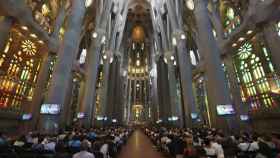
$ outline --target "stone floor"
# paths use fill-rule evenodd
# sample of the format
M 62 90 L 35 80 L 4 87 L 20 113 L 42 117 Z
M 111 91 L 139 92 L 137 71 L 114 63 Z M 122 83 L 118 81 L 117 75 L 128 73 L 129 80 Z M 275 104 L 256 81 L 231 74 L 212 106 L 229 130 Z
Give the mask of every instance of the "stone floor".
M 128 141 L 126 145 L 123 148 L 118 158 L 164 158 L 164 157 L 161 153 L 156 151 L 154 146 L 147 136 L 140 130 L 136 130 L 131 136 Z

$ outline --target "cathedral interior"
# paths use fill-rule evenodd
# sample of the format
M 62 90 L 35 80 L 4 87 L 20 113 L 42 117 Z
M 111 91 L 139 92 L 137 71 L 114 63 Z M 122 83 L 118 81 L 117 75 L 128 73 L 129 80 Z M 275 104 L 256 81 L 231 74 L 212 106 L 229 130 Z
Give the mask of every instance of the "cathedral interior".
M 73 127 L 84 128 L 99 128 L 117 126 L 130 127 L 166 127 L 183 129 L 204 127 L 220 129 L 227 131 L 239 131 L 280 132 L 280 0 L 275 0 L 0 0 L 0 131 L 13 135 L 35 131 L 51 134 Z

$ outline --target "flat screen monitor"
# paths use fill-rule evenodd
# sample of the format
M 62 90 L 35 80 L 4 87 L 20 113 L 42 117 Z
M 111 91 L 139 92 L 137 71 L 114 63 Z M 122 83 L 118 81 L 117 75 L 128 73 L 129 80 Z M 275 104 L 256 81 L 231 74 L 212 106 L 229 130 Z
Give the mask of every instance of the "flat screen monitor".
M 28 113 L 27 114 L 23 114 L 21 119 L 24 121 L 27 121 L 32 119 L 32 114 Z
M 191 113 L 191 118 L 193 119 L 197 119 L 198 118 L 198 114 L 196 113 Z
M 56 115 L 60 113 L 60 105 L 58 104 L 43 104 L 41 107 L 40 112 L 41 114 L 45 114 Z
M 77 118 L 79 119 L 83 119 L 85 116 L 86 115 L 82 112 L 78 112 L 80 113 L 77 113 Z
M 247 115 L 240 115 L 240 120 L 243 121 L 248 121 L 249 120 L 249 116 Z
M 217 108 L 217 114 L 221 116 L 226 115 L 231 115 L 235 114 L 235 111 L 232 105 L 218 105 Z

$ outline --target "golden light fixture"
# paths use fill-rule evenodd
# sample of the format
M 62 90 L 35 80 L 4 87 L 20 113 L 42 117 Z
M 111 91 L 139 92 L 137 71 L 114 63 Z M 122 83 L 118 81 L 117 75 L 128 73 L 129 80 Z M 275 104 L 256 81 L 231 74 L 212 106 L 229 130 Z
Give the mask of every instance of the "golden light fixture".
M 35 34 L 30 34 L 30 37 L 35 38 L 37 38 L 37 35 Z
M 26 30 L 28 30 L 28 27 L 26 26 L 22 26 L 21 29 Z
M 42 6 L 42 10 L 41 11 L 44 16 L 47 16 L 50 12 L 50 10 L 46 4 L 43 4 Z
M 141 42 L 144 41 L 145 35 L 144 30 L 142 26 L 137 26 L 133 28 L 132 35 L 132 39 L 137 42 Z

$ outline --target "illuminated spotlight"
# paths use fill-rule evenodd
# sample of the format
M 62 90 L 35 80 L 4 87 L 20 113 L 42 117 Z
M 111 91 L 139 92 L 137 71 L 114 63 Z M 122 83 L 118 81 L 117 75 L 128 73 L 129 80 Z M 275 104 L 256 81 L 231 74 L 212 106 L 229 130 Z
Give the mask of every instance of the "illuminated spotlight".
M 41 40 L 39 40 L 38 43 L 43 44 L 45 43 Z
M 90 5 L 91 7 L 92 1 L 93 0 L 86 0 L 85 2 L 85 6 L 87 9 Z
M 241 37 L 237 40 L 241 42 L 245 40 L 245 38 L 243 37 Z
M 138 82 L 136 86 L 138 89 L 140 86 L 140 84 Z
M 97 38 L 98 34 L 95 32 L 93 32 L 92 36 L 93 38 Z
M 253 33 L 253 32 L 254 31 L 250 30 L 248 31 L 247 32 L 248 36 L 249 35 Z
M 164 56 L 164 61 L 167 65 L 167 61 L 168 62 L 166 58 Z
M 186 39 L 186 35 L 185 34 L 181 34 L 181 39 L 184 40 Z
M 110 58 L 110 63 L 114 62 L 113 61 L 113 57 Z
M 187 9 L 194 10 L 194 6 L 195 8 L 193 0 L 187 0 L 186 2 L 186 6 L 189 8 Z
M 30 37 L 35 38 L 37 38 L 37 35 L 35 34 L 30 34 Z
M 106 36 L 103 36 L 101 40 L 101 44 L 102 42 L 104 44 L 106 41 Z
M 107 59 L 107 55 L 103 55 L 103 59 L 106 60 Z
M 232 47 L 236 47 L 237 45 L 238 44 L 234 43 L 233 42 Z
M 176 37 L 175 39 L 173 36 L 172 41 L 172 45 L 175 46 L 177 45 Z
M 25 26 L 20 27 L 24 30 L 28 30 L 28 28 L 29 27 Z
M 169 58 L 173 61 L 175 59 L 173 55 Z
M 177 64 L 175 60 L 174 62 L 174 66 L 178 65 Z
M 137 66 L 140 66 L 140 60 L 137 60 L 136 63 Z

